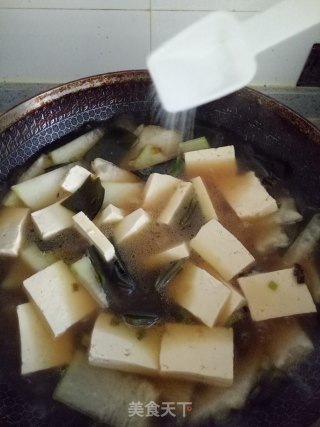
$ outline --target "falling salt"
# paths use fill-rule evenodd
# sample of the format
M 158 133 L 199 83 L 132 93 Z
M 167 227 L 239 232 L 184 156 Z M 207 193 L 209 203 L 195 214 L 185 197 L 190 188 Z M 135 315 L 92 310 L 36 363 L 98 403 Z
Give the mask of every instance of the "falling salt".
M 161 103 L 158 97 L 156 90 L 154 86 L 152 86 L 149 93 L 149 99 L 151 103 L 151 121 L 167 129 L 173 129 L 181 132 L 184 141 L 188 140 L 193 138 L 195 117 L 196 113 L 196 109 L 192 109 L 183 111 L 176 113 L 171 113 L 167 111 L 163 108 Z

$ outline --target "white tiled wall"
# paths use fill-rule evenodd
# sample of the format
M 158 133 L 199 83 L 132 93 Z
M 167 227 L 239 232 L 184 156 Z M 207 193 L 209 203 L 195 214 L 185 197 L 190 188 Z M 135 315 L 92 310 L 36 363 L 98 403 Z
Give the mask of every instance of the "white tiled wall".
M 145 11 L 91 10 L 64 10 L 18 9 L 1 11 L 0 26 L 2 34 L 0 48 L 0 66 L 1 78 L 10 81 L 41 82 L 62 82 L 94 74 L 119 70 L 141 68 L 150 49 L 149 13 Z
M 21 82 L 63 82 L 89 75 L 118 70 L 145 68 L 145 59 L 150 50 L 210 11 L 219 10 L 228 10 L 243 20 L 274 4 L 280 0 L 0 0 L 0 81 Z M 313 43 L 320 42 L 320 24 L 306 32 L 260 55 L 258 59 L 259 70 L 252 84 L 281 85 L 294 86 Z
M 202 10 L 211 11 L 217 10 L 240 11 L 261 11 L 274 4 L 279 0 L 151 0 L 151 6 L 153 10 L 187 10 L 192 11 L 197 10 L 204 11 Z
M 160 11 L 156 10 L 151 12 L 151 23 L 152 27 L 151 38 L 151 44 L 152 48 L 156 48 L 164 41 L 168 39 L 191 24 L 198 19 L 200 19 L 205 16 L 209 12 L 201 11 L 184 11 L 184 12 L 172 10 L 173 11 L 166 11 L 162 10 Z M 253 15 L 256 12 L 244 12 L 232 12 L 240 19 L 246 19 Z

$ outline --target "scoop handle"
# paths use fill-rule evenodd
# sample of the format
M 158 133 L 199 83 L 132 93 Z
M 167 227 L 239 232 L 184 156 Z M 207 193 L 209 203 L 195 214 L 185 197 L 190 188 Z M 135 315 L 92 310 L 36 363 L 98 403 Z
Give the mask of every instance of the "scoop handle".
M 320 0 L 284 0 L 272 7 L 243 22 L 243 28 L 246 36 L 255 55 L 295 35 L 315 25 L 320 23 Z

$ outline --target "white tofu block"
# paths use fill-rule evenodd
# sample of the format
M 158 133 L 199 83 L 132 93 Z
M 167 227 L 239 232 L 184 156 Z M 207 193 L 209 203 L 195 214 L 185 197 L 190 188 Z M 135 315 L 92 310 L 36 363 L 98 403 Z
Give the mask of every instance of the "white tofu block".
M 70 193 L 73 193 L 80 188 L 87 178 L 91 175 L 92 175 L 90 171 L 78 165 L 76 165 L 70 169 L 62 182 L 61 187 L 64 190 Z
M 17 306 L 17 311 L 19 326 L 21 349 L 21 373 L 26 374 L 68 364 L 72 358 L 73 348 L 73 343 L 71 335 L 67 333 L 60 337 L 54 338 L 50 330 L 32 303 L 27 303 Z
M 137 373 L 156 373 L 159 369 L 159 358 L 161 335 L 161 331 L 158 327 L 145 329 L 145 335 L 140 339 L 136 328 L 129 327 L 122 323 L 114 325 L 112 321 L 114 315 L 110 313 L 101 313 L 97 319 L 92 333 L 90 349 L 89 350 L 89 363 L 93 365 L 98 366 L 125 371 Z
M 230 296 L 230 290 L 223 284 L 206 271 L 198 267 L 191 262 L 187 262 L 183 267 L 182 271 L 170 282 L 168 291 L 170 296 L 176 303 L 184 308 L 210 328 L 215 325 L 219 315 Z
M 105 191 L 104 199 L 103 204 L 103 208 L 110 204 L 112 204 L 117 207 L 121 209 L 130 210 L 134 210 L 141 206 L 144 184 L 142 183 L 107 182 L 106 182 L 102 181 L 102 186 L 104 187 Z
M 202 179 L 199 175 L 198 177 L 192 179 L 191 182 L 192 181 L 195 192 L 200 208 L 201 211 L 206 221 L 210 221 L 212 219 L 218 219 L 217 214 L 215 210 L 205 185 Z
M 164 375 L 193 380 L 206 383 L 226 386 L 230 386 L 233 381 L 233 329 L 220 327 L 208 328 L 205 326 L 181 324 L 166 324 L 161 344 L 160 357 L 160 372 Z
M 27 246 L 23 247 L 20 252 L 20 257 L 23 262 L 34 272 L 39 271 L 47 267 L 57 261 L 56 257 L 52 253 L 46 252 L 42 252 L 34 242 L 30 242 Z
M 247 220 L 252 221 L 271 214 L 277 211 L 278 209 L 276 201 L 270 196 L 257 177 L 256 177 L 254 172 L 250 171 L 245 173 L 232 175 L 227 179 L 216 182 L 217 187 L 227 202 L 241 220 Z
M 305 313 L 316 312 L 316 308 L 306 284 L 298 284 L 295 277 L 292 269 L 285 269 L 266 273 L 257 274 L 237 279 L 239 284 L 247 300 L 251 315 L 253 320 L 257 321 Z
M 206 149 L 189 152 L 184 153 L 185 165 L 185 170 L 188 175 L 194 175 L 196 172 L 198 176 L 200 170 L 205 169 L 208 173 L 221 174 L 227 174 L 231 172 L 235 172 L 237 169 L 234 146 L 225 146 L 223 147 Z
M 120 222 L 115 226 L 114 232 L 114 236 L 117 243 L 120 243 L 129 238 L 142 231 L 146 225 L 150 223 L 151 219 L 148 213 L 141 208 L 139 208 L 128 215 Z
M 63 191 L 61 189 L 61 184 L 67 172 L 71 166 L 67 165 L 56 169 L 15 185 L 11 188 L 23 202 L 27 206 L 34 210 L 39 210 L 60 200 L 63 195 Z
M 114 257 L 115 253 L 115 249 L 111 243 L 108 239 L 99 229 L 82 211 L 72 217 L 74 223 L 78 231 L 92 244 L 93 244 L 100 253 L 106 260 L 106 261 L 110 261 Z
M 227 282 L 223 281 L 224 285 L 230 290 L 230 295 L 228 299 L 222 309 L 220 313 L 216 322 L 217 325 L 226 325 L 228 321 L 234 312 L 235 312 L 246 305 L 246 300 L 240 292 L 233 286 Z
M 202 258 L 220 274 L 224 280 L 228 281 L 248 267 L 255 261 L 253 257 L 237 238 L 233 235 L 216 220 L 212 219 L 202 227 L 194 238 L 190 242 L 191 248 L 197 252 Z
M 210 417 L 217 419 L 222 419 L 232 410 L 238 410 L 244 407 L 248 396 L 259 379 L 262 365 L 262 350 L 259 348 L 251 354 L 250 353 L 235 363 L 234 378 L 232 387 L 221 387 L 209 385 L 201 388 L 194 396 L 193 403 L 194 410 L 191 415 L 194 425 L 199 424 L 199 420 L 204 421 Z
M 143 208 L 147 210 L 150 209 L 159 209 L 159 203 L 165 202 L 173 193 L 181 181 L 178 179 L 166 174 L 152 173 L 146 182 L 143 193 Z
M 32 220 L 36 228 L 40 235 L 43 240 L 47 240 L 52 238 L 63 231 L 72 227 L 73 227 L 73 222 L 72 218 L 74 213 L 60 204 L 60 201 L 44 208 L 34 212 L 31 215 Z
M 178 215 L 182 213 L 184 207 L 186 207 L 192 196 L 193 192 L 193 188 L 192 183 L 188 182 L 180 182 L 176 189 L 170 198 L 164 209 L 161 212 L 157 220 L 158 222 L 163 224 L 170 225 L 177 219 Z
M 122 209 L 120 209 L 115 206 L 111 204 L 110 204 L 105 208 L 104 208 L 100 214 L 99 214 L 95 220 L 98 226 L 112 224 L 116 223 L 122 220 L 125 216 L 125 211 Z
M 23 242 L 24 232 L 29 214 L 29 208 L 17 208 L 5 207 L 0 210 L 0 256 L 9 256 L 16 257 Z
M 153 267 L 160 267 L 170 263 L 171 262 L 183 259 L 188 258 L 190 254 L 190 250 L 188 245 L 184 242 L 176 246 L 172 247 L 157 254 L 150 256 L 147 260 L 147 264 Z
M 92 169 L 98 178 L 99 177 L 101 181 L 110 182 L 122 182 L 126 183 L 133 182 L 140 182 L 139 178 L 134 174 L 128 171 L 117 166 L 111 162 L 100 158 L 96 158 L 91 164 Z
M 49 325 L 55 337 L 61 335 L 69 328 L 95 311 L 97 307 L 96 303 L 73 275 L 66 264 L 60 260 L 41 271 L 36 273 L 24 281 L 23 285 L 27 293 L 40 311 Z

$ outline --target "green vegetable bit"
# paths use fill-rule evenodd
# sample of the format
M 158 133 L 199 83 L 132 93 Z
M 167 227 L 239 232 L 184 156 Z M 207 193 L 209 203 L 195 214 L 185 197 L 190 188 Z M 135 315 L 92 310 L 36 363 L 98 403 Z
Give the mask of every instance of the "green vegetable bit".
M 192 198 L 189 203 L 186 207 L 181 218 L 179 222 L 179 225 L 183 228 L 187 226 L 191 221 L 193 215 L 198 205 L 198 201 L 194 198 Z
M 159 291 L 166 287 L 171 280 L 182 270 L 184 260 L 178 260 L 170 263 L 165 267 L 162 269 L 155 283 L 155 288 L 158 292 Z
M 211 148 L 206 138 L 204 137 L 200 137 L 191 140 L 179 143 L 179 147 L 182 153 L 187 152 Z
M 279 286 L 276 282 L 272 281 L 271 280 L 268 284 L 268 286 L 271 290 L 275 291 L 278 287 Z
M 168 172 L 171 175 L 175 177 L 181 174 L 184 169 L 185 163 L 184 159 L 182 156 L 178 156 L 175 161 L 175 162 L 171 167 Z
M 157 323 L 160 319 L 159 315 L 150 313 L 140 313 L 142 314 L 136 313 L 138 314 L 127 314 L 123 315 L 123 319 L 124 321 L 127 325 L 139 328 L 145 328 L 150 327 Z

